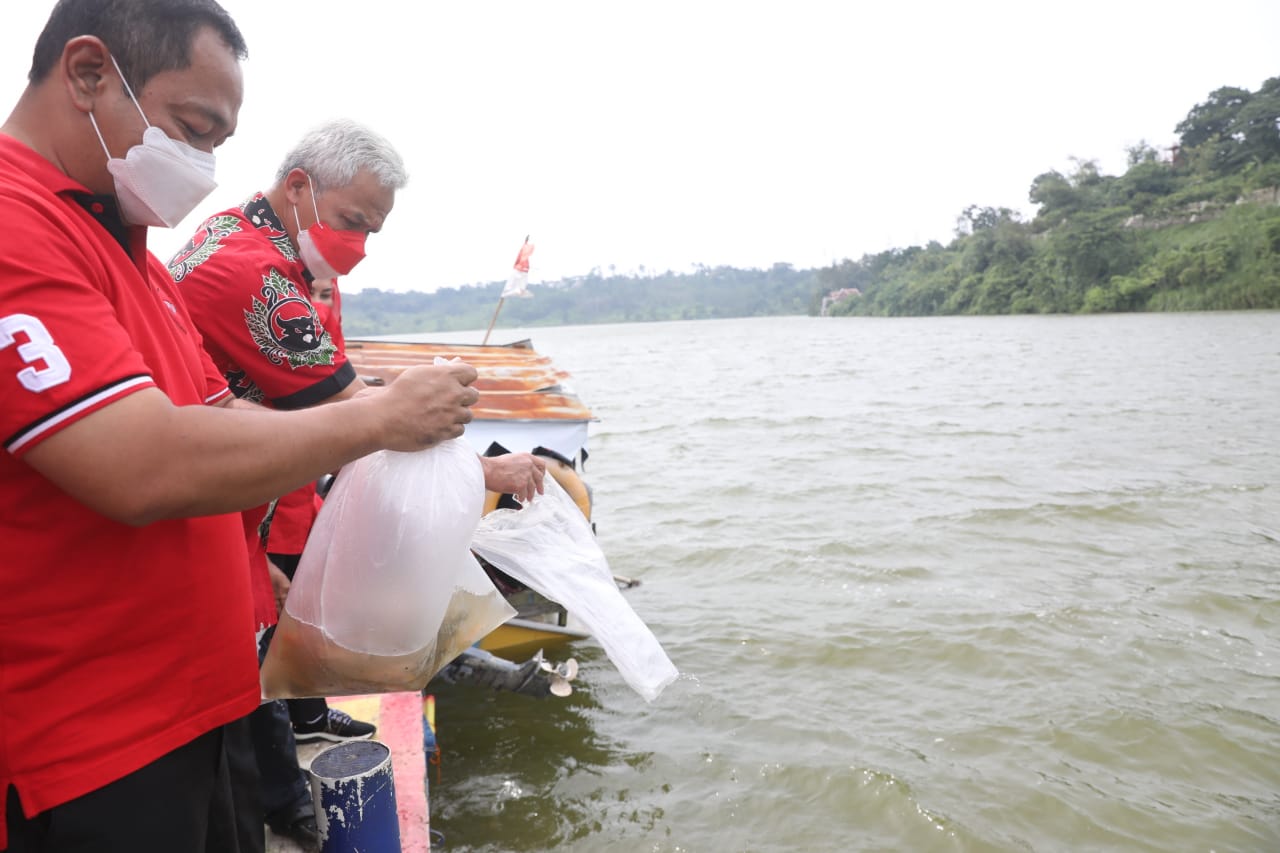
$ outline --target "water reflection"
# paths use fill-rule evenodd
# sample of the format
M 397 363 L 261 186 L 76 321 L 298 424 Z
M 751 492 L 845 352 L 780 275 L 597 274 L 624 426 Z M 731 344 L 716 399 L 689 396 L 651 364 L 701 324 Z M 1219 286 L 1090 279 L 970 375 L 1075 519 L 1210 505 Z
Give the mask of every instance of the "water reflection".
M 543 850 L 588 838 L 619 822 L 638 824 L 640 829 L 650 829 L 661 816 L 661 807 L 637 807 L 609 780 L 619 768 L 639 768 L 652 759 L 649 753 L 637 752 L 600 733 L 597 723 L 607 712 L 595 698 L 591 681 L 580 677 L 571 697 L 541 699 L 461 685 L 431 685 L 436 698 L 436 716 L 441 755 L 439 774 L 432 770 L 430 792 L 431 827 L 444 833 L 447 850 L 488 851 L 522 851 Z M 587 672 L 606 662 L 600 648 L 588 646 L 573 650 Z
M 456 689 L 439 691 L 444 780 L 430 791 L 434 827 L 446 831 L 449 851 L 819 851 L 1280 850 L 1280 668 L 1280 528 L 1276 520 L 1279 313 L 1089 318 L 956 318 L 835 323 L 799 318 L 537 331 L 539 347 L 573 372 L 578 389 L 602 419 L 592 441 L 591 477 L 598 501 L 600 542 L 615 572 L 645 580 L 627 597 L 686 675 L 652 704 L 642 703 L 589 642 L 573 654 L 585 663 L 570 701 L 544 701 Z

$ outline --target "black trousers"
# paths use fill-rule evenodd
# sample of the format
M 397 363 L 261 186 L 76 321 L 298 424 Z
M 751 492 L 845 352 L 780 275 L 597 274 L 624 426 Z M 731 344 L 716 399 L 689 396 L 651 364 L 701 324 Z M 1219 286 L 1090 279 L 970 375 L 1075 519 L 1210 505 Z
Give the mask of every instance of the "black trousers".
M 291 722 L 284 701 L 274 700 L 262 704 L 249 718 L 253 753 L 256 757 L 257 775 L 260 781 L 259 830 L 263 820 L 275 830 L 281 831 L 300 817 L 315 814 L 307 775 L 299 765 Z
M 256 763 L 255 784 L 257 817 L 260 828 L 263 820 L 275 830 L 281 830 L 302 816 L 315 816 L 308 777 L 299 764 L 294 734 L 288 708 L 282 699 L 262 703 L 247 719 L 250 745 Z M 265 656 L 275 629 L 273 625 L 263 634 L 259 649 L 260 662 Z M 248 772 L 241 777 L 247 784 Z M 233 788 L 236 783 L 233 767 Z
M 234 830 L 239 853 L 265 853 L 266 840 L 265 836 L 263 796 L 255 744 L 252 734 L 251 722 L 256 710 L 249 715 L 226 725 L 225 746 L 234 814 Z M 215 848 L 210 848 L 209 853 L 215 853 Z
M 10 787 L 6 793 L 8 853 L 212 853 L 239 853 L 223 731 L 220 727 L 159 758 L 144 767 L 105 786 L 29 818 L 24 818 L 16 788 Z
M 280 831 L 303 815 L 315 815 L 307 775 L 299 766 L 291 724 L 281 702 L 273 701 L 262 704 L 248 715 L 227 725 L 225 745 L 234 813 L 235 847 L 228 848 L 239 853 L 265 853 L 266 843 L 264 823 Z M 268 629 L 260 650 L 261 658 L 273 629 Z M 218 848 L 210 847 L 208 853 L 218 853 Z

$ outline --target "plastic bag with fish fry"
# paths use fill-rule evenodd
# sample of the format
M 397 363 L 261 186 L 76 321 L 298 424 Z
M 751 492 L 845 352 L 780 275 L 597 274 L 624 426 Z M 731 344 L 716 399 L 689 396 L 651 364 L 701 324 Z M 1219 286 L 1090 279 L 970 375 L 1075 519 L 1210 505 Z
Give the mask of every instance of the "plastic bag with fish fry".
M 260 672 L 264 699 L 419 690 L 451 659 L 516 613 L 492 585 L 468 547 L 483 508 L 483 474 L 477 454 L 460 438 L 415 453 L 379 451 L 343 467 L 328 494 L 305 547 L 278 626 Z

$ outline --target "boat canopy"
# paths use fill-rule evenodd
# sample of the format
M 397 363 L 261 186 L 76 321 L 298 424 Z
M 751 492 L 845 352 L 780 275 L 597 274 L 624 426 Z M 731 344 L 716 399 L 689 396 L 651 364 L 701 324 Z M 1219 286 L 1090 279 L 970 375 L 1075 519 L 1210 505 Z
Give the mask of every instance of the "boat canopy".
M 484 453 L 495 440 L 510 452 L 527 452 L 541 445 L 574 460 L 587 445 L 588 424 L 596 418 L 569 386 L 570 374 L 556 367 L 549 358 L 536 352 L 528 339 L 505 345 L 476 345 L 445 343 L 393 341 L 347 338 L 346 353 L 360 377 L 370 384 L 386 384 L 410 366 L 434 364 L 435 358 L 458 358 L 476 368 L 479 375 L 475 385 L 481 398 L 472 408 L 474 420 L 468 425 L 464 436 L 478 453 Z

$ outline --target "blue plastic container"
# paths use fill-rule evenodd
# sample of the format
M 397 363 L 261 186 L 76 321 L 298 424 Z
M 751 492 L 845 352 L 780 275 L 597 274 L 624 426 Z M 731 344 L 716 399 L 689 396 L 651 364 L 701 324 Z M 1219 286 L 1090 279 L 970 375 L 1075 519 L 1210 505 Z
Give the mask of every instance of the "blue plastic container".
M 401 842 L 390 750 L 386 745 L 374 740 L 361 740 L 338 744 L 318 754 L 310 765 L 312 792 L 321 840 L 321 853 L 401 853 Z

